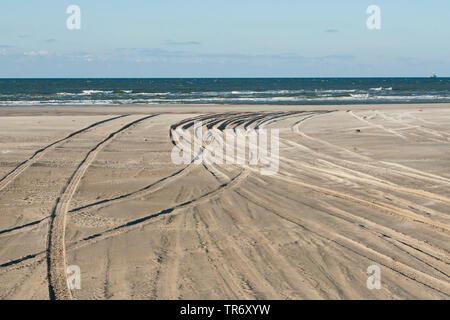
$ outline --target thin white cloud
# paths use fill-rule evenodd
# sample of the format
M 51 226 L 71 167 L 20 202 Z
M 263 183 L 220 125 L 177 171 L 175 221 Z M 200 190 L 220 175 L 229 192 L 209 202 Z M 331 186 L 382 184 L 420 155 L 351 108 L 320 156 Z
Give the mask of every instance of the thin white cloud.
M 170 40 L 166 41 L 167 46 L 168 45 L 175 46 L 185 46 L 200 45 L 200 43 L 196 41 L 175 41 Z
M 23 53 L 26 56 L 46 56 L 50 55 L 50 52 L 45 50 L 42 50 L 38 51 L 27 51 Z

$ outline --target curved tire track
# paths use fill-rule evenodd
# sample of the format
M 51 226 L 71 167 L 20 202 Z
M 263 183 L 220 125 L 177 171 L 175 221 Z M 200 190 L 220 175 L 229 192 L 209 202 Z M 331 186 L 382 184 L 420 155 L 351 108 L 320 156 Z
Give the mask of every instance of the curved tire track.
M 58 140 L 38 150 L 30 157 L 17 166 L 0 180 L 0 190 L 2 190 L 30 166 L 44 155 L 49 151 L 53 149 L 57 146 L 75 136 L 85 132 L 101 124 L 114 120 L 128 116 L 126 115 L 122 115 L 115 117 L 106 119 L 92 124 L 84 128 L 74 132 L 70 134 L 64 138 Z
M 106 138 L 99 143 L 92 149 L 88 153 L 84 159 L 80 164 L 70 179 L 65 189 L 59 198 L 52 214 L 49 231 L 47 255 L 49 288 L 50 299 L 72 299 L 71 293 L 67 285 L 66 272 L 65 247 L 65 231 L 66 215 L 70 201 L 75 193 L 82 178 L 89 167 L 98 154 L 115 136 L 134 125 L 155 116 L 156 115 L 150 115 L 131 122 L 117 130 L 113 132 Z

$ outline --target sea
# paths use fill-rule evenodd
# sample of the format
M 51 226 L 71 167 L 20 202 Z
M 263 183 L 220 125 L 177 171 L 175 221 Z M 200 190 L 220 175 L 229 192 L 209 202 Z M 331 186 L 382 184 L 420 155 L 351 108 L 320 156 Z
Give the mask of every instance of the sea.
M 141 79 L 96 79 L 0 79 L 0 107 L 55 106 L 78 106 L 99 105 L 103 106 L 140 105 L 218 104 L 235 105 L 248 104 L 281 105 L 340 105 L 347 104 L 422 103 L 450 103 L 450 78 L 234 78 L 221 78 Z

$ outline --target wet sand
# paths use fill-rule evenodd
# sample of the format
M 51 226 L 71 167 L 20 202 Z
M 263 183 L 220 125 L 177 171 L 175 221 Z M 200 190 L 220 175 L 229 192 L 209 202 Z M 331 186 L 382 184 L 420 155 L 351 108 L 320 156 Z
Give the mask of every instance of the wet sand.
M 190 106 L 46 108 L 0 108 L 0 299 L 416 299 L 450 299 L 450 104 L 421 105 L 317 106 Z M 259 169 L 249 164 L 174 164 L 171 159 L 177 129 L 185 128 L 195 136 L 193 123 L 200 119 L 205 128 L 230 129 L 279 129 L 280 142 L 279 172 L 262 176 Z M 68 290 L 66 267 L 77 265 L 81 271 L 81 289 Z M 367 267 L 377 265 L 381 272 L 381 289 L 367 289 Z

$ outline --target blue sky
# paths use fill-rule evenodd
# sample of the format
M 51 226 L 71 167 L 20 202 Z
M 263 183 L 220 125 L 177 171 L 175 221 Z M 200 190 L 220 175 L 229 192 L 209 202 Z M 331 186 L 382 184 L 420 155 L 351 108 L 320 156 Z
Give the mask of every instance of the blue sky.
M 0 77 L 323 77 L 426 76 L 435 71 L 441 76 L 450 76 L 450 1 L 446 0 L 372 0 L 322 0 L 318 1 L 288 0 L 164 0 L 73 0 L 69 1 L 57 0 L 2 0 L 0 6 Z M 81 10 L 81 30 L 69 30 L 66 26 L 67 15 L 66 10 L 69 5 L 78 5 Z M 368 30 L 366 8 L 373 3 L 381 8 L 381 30 Z

